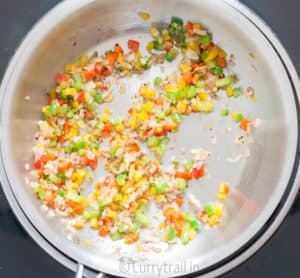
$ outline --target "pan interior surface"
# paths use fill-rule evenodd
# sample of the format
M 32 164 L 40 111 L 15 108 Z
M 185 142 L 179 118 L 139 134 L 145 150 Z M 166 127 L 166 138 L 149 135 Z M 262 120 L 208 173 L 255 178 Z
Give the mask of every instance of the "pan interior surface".
M 292 171 L 297 144 L 297 113 L 292 89 L 284 68 L 275 51 L 259 31 L 244 17 L 223 1 L 178 1 L 174 0 L 158 1 L 105 0 L 101 1 L 65 1 L 54 9 L 41 20 L 25 40 L 17 53 L 18 61 L 6 81 L 2 98 L 1 124 L 2 132 L 1 136 L 2 158 L 11 187 L 20 205 L 33 224 L 49 242 L 71 258 L 94 269 L 113 274 L 120 274 L 118 267 L 119 261 L 109 241 L 102 241 L 95 232 L 85 231 L 80 235 L 81 243 L 86 239 L 93 239 L 95 243 L 93 248 L 68 240 L 60 222 L 54 219 L 49 219 L 40 209 L 40 205 L 25 182 L 25 178 L 28 174 L 24 167 L 25 163 L 31 163 L 34 134 L 37 129 L 37 123 L 41 118 L 41 107 L 46 104 L 46 94 L 53 85 L 53 76 L 62 69 L 64 65 L 75 59 L 85 52 L 97 49 L 101 52 L 112 47 L 117 42 L 125 46 L 128 39 L 132 38 L 146 42 L 150 21 L 142 21 L 137 15 L 140 10 L 151 14 L 151 22 L 167 22 L 173 14 L 186 20 L 199 21 L 206 25 L 212 33 L 215 41 L 230 54 L 234 54 L 235 65 L 231 69 L 238 74 L 243 90 L 252 85 L 256 93 L 257 101 L 253 102 L 245 97 L 234 100 L 226 100 L 222 104 L 262 120 L 262 125 L 255 130 L 252 143 L 247 146 L 234 144 L 234 138 L 241 134 L 237 128 L 228 133 L 226 127 L 231 125 L 219 116 L 220 106 L 216 106 L 214 114 L 188 117 L 175 138 L 177 149 L 202 147 L 212 152 L 212 159 L 208 162 L 209 178 L 192 185 L 189 190 L 203 203 L 215 198 L 220 182 L 229 181 L 233 187 L 232 192 L 225 203 L 226 214 L 220 227 L 203 232 L 187 246 L 176 245 L 162 254 L 149 254 L 146 261 L 150 264 L 174 264 L 186 261 L 197 266 L 195 270 L 201 270 L 214 264 L 232 254 L 246 243 L 262 228 L 274 211 L 281 199 Z M 116 101 L 112 103 L 112 110 L 121 111 L 127 100 L 116 96 Z M 237 163 L 227 163 L 225 159 L 235 157 L 246 152 L 251 154 Z M 143 80 L 136 80 L 132 83 L 125 80 L 131 90 Z M 204 127 L 210 123 L 214 128 L 214 134 L 210 134 Z M 218 138 L 218 144 L 212 144 L 210 140 L 212 135 Z M 156 72 L 150 72 L 145 78 L 152 80 Z M 26 101 L 24 96 L 30 96 L 30 101 Z M 132 257 L 129 249 L 127 256 Z M 187 272 L 194 270 L 186 268 Z

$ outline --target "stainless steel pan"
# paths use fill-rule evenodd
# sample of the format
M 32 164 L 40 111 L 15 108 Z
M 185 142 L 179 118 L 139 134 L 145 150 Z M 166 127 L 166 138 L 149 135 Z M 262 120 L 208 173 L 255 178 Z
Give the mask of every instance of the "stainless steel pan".
M 0 136 L 1 152 L 1 183 L 12 208 L 22 224 L 31 236 L 51 255 L 73 270 L 78 266 L 78 277 L 83 274 L 92 277 L 100 272 L 123 276 L 153 276 L 153 273 L 124 273 L 120 267 L 118 257 L 109 251 L 110 246 L 99 241 L 94 249 L 88 248 L 67 239 L 60 224 L 55 220 L 46 218 L 39 208 L 39 204 L 24 181 L 27 173 L 23 165 L 30 161 L 33 138 L 37 122 L 41 118 L 40 111 L 46 100 L 45 92 L 53 85 L 51 77 L 67 63 L 86 51 L 97 47 L 101 50 L 116 41 L 124 41 L 129 37 L 143 38 L 144 34 L 148 32 L 149 23 L 141 21 L 137 15 L 137 11 L 148 11 L 151 15 L 151 20 L 155 22 L 167 22 L 172 14 L 188 19 L 198 20 L 206 24 L 212 32 L 216 41 L 235 56 L 236 66 L 234 70 L 238 73 L 242 84 L 245 88 L 250 85 L 256 90 L 258 101 L 254 104 L 244 101 L 228 104 L 240 108 L 263 119 L 263 125 L 255 132 L 254 143 L 250 145 L 251 156 L 236 166 L 228 165 L 223 167 L 217 160 L 211 162 L 210 168 L 211 178 L 206 186 L 193 190 L 204 200 L 211 199 L 220 179 L 229 180 L 236 186 L 226 204 L 227 212 L 222 227 L 211 232 L 205 232 L 189 245 L 184 247 L 180 246 L 164 253 L 149 257 L 145 264 L 180 264 L 184 261 L 197 266 L 195 269 L 187 268 L 179 273 L 167 274 L 173 276 L 193 273 L 210 277 L 218 275 L 234 267 L 250 256 L 268 240 L 284 219 L 298 191 L 299 185 L 299 102 L 299 81 L 295 70 L 288 56 L 280 43 L 270 30 L 258 17 L 237 1 L 231 0 L 184 0 L 147 1 L 117 0 L 69 0 L 61 3 L 44 16 L 33 28 L 19 47 L 9 65 L 2 82 L 0 98 L 1 112 L 1 132 Z M 221 155 L 233 156 L 237 151 L 225 144 L 228 137 L 223 131 L 218 134 L 219 138 L 224 138 L 225 143 L 212 147 L 201 135 L 201 127 L 196 125 L 193 118 L 188 121 L 184 130 L 177 138 L 180 146 L 205 145 Z M 217 125 L 221 124 L 218 116 L 209 116 L 208 121 Z M 23 100 L 26 95 L 30 96 L 30 101 Z M 254 58 L 249 58 L 249 52 L 254 53 Z M 93 236 L 86 232 L 85 236 Z M 122 103 L 116 104 L 122 107 Z

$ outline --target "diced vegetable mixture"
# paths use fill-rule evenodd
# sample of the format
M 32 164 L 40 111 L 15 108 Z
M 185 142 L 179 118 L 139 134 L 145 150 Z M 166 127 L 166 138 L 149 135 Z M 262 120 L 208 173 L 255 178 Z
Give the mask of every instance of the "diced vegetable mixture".
M 183 209 L 185 192 L 191 180 L 202 180 L 207 172 L 207 153 L 201 149 L 194 153 L 194 157 L 186 162 L 174 159 L 170 168 L 162 167 L 162 158 L 167 150 L 171 133 L 176 133 L 180 125 L 184 124 L 184 118 L 193 113 L 209 113 L 213 111 L 218 90 L 224 90 L 228 97 L 238 97 L 242 94 L 240 88 L 236 86 L 237 79 L 236 75 L 225 75 L 225 70 L 228 64 L 225 51 L 213 41 L 212 35 L 202 24 L 189 21 L 185 23 L 179 18 L 173 16 L 167 28 L 160 28 L 153 25 L 150 29 L 151 40 L 147 45 L 146 54 L 142 54 L 140 42 L 130 38 L 126 46 L 116 45 L 101 56 L 96 52 L 89 56 L 85 54 L 75 62 L 65 66 L 64 72 L 58 73 L 55 78 L 56 86 L 50 91 L 48 104 L 42 108 L 44 119 L 40 121 L 36 144 L 33 149 L 34 155 L 34 181 L 32 185 L 35 193 L 42 203 L 61 215 L 77 219 L 74 227 L 78 229 L 89 227 L 96 230 L 102 238 L 109 236 L 113 241 L 123 239 L 126 244 L 138 242 L 140 230 L 150 228 L 152 220 L 147 213 L 150 202 L 154 202 L 161 211 L 164 219 L 157 228 L 160 232 L 162 240 L 169 242 L 179 240 L 185 245 L 200 232 L 203 225 L 214 227 L 220 223 L 223 213 L 223 202 L 230 190 L 229 183 L 222 183 L 214 201 L 205 205 L 195 213 Z M 125 117 L 112 118 L 112 111 L 104 106 L 113 100 L 111 89 L 112 80 L 143 73 L 153 65 L 173 63 L 178 57 L 182 57 L 178 64 L 178 70 L 172 77 L 164 78 L 158 75 L 152 83 L 141 86 L 138 91 L 139 97 L 132 102 Z M 219 114 L 224 117 L 228 116 L 246 132 L 251 127 L 251 120 L 244 117 L 240 112 L 223 109 Z M 100 163 L 106 170 L 105 176 L 96 182 L 92 193 L 83 193 L 85 186 L 93 181 L 94 173 Z

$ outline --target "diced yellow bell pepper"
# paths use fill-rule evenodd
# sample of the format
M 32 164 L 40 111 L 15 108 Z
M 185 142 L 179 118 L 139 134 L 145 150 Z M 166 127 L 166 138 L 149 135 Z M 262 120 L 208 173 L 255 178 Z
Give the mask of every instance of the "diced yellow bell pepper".
M 143 88 L 142 86 L 139 90 L 139 94 L 145 98 L 148 99 L 154 99 L 156 95 L 156 91 L 154 89 L 143 86 Z
M 159 32 L 157 28 L 155 26 L 151 26 L 150 31 L 151 36 L 154 37 L 155 37 L 159 36 Z
M 122 199 L 122 194 L 119 193 L 117 194 L 113 197 L 113 201 L 116 202 L 123 200 Z
M 149 117 L 147 113 L 142 111 L 142 112 L 136 114 L 136 118 L 141 121 L 146 121 L 150 118 Z
M 230 86 L 229 85 L 226 89 L 226 92 L 228 97 L 232 97 L 234 95 L 233 88 Z
M 167 33 L 165 34 L 163 34 L 163 40 L 166 41 L 167 41 L 171 40 L 171 38 L 169 34 Z
M 122 123 L 117 125 L 116 124 L 115 130 L 118 132 L 123 132 L 125 128 L 125 127 Z
M 154 46 L 152 41 L 150 41 L 147 45 L 146 49 L 149 51 L 151 51 L 153 49 L 153 45 Z
M 75 123 L 74 123 L 71 128 L 66 137 L 69 138 L 75 137 L 78 136 L 79 132 L 79 128 L 77 124 Z
M 149 13 L 143 12 L 139 12 L 138 14 L 140 18 L 144 20 L 144 21 L 148 21 L 150 18 L 150 17 Z
M 65 71 L 68 72 L 74 72 L 77 68 L 78 67 L 74 64 L 67 64 L 65 67 Z
M 142 180 L 143 176 L 143 175 L 140 171 L 136 171 L 135 173 L 134 171 L 132 178 L 134 182 L 138 182 Z
M 208 55 L 205 59 L 205 60 L 203 61 L 208 62 L 214 59 L 218 56 L 219 52 L 217 47 L 216 46 L 212 47 L 212 48 L 208 54 Z
M 160 194 L 155 197 L 155 202 L 158 203 L 162 203 L 166 201 L 166 197 L 164 195 Z
M 169 85 L 168 85 L 165 87 L 166 93 L 174 92 L 178 91 L 178 87 L 173 86 Z
M 73 182 L 70 187 L 71 190 L 75 191 L 79 191 L 79 185 L 78 184 Z
M 219 56 L 223 58 L 224 58 L 228 55 L 227 54 L 222 48 L 218 47 L 217 46 L 218 56 Z
M 117 61 L 118 63 L 122 63 L 124 60 L 124 56 L 120 54 L 118 57 Z
M 149 194 L 153 196 L 154 194 L 155 196 L 156 190 L 154 186 L 153 186 L 152 185 L 149 189 Z
M 108 123 L 110 118 L 109 119 L 109 114 L 104 112 L 101 116 L 101 119 L 104 123 Z
M 87 55 L 83 55 L 82 57 L 81 55 L 80 62 L 81 66 L 83 67 L 88 65 L 89 61 L 89 57 Z
M 109 116 L 112 112 L 110 108 L 105 108 L 104 111 L 105 114 L 106 112 Z
M 187 100 L 183 99 L 184 100 L 180 100 L 177 105 L 177 109 L 178 113 L 181 113 L 182 114 L 186 112 L 187 108 Z
M 222 193 L 226 195 L 230 192 L 230 184 L 228 183 L 221 183 L 220 186 L 219 193 Z
M 141 244 L 138 244 L 136 247 L 137 252 L 142 252 L 143 250 L 143 248 Z
M 83 183 L 85 178 L 86 172 L 83 170 L 77 170 L 76 172 L 71 175 L 71 180 L 75 183 L 79 184 L 79 185 Z
M 213 111 L 213 103 L 210 101 L 204 101 L 200 102 L 200 111 L 203 112 L 209 112 Z
M 195 30 L 199 30 L 199 31 L 203 29 L 203 25 L 199 23 L 193 23 L 193 29 Z
M 180 61 L 179 67 L 182 72 L 187 72 L 191 71 L 191 65 L 187 63 L 182 61 L 181 63 Z
M 222 204 L 218 204 L 218 206 L 217 204 L 214 210 L 214 215 L 218 217 L 222 217 L 223 213 L 223 205 Z
M 60 84 L 60 86 L 62 89 L 66 89 L 68 87 L 68 83 L 66 81 L 62 81 Z
M 148 113 L 152 113 L 154 106 L 153 102 L 148 101 L 144 103 L 143 102 L 142 109 L 142 110 Z
M 98 227 L 98 222 L 97 218 L 91 218 L 90 221 L 90 228 L 95 229 L 99 228 Z
M 192 99 L 191 105 L 193 112 L 200 112 L 200 100 L 198 99 Z
M 133 212 L 137 211 L 137 210 L 139 206 L 137 205 L 139 204 L 135 202 L 131 204 L 130 207 L 130 211 Z
M 73 227 L 79 230 L 83 228 L 84 226 L 85 225 L 81 222 L 77 222 L 73 224 Z
M 121 200 L 120 201 L 121 205 L 124 206 L 128 203 L 129 197 L 127 194 L 125 195 L 123 195 Z
M 213 227 L 214 226 L 216 225 L 216 220 L 215 216 L 212 216 L 208 218 L 208 222 L 207 222 L 209 226 Z
M 217 199 L 221 201 L 225 199 L 226 198 L 225 194 L 221 193 L 218 193 L 217 198 Z
M 199 92 L 198 96 L 201 101 L 205 101 L 208 100 L 208 94 L 206 92 L 202 91 L 203 92 Z
M 178 80 L 177 85 L 179 89 L 181 89 L 185 87 L 186 85 L 185 81 L 183 79 L 179 79 L 181 80 Z
M 194 41 L 187 43 L 187 47 L 198 53 L 199 53 L 200 50 L 199 45 L 199 44 Z
M 74 96 L 76 94 L 77 90 L 74 88 L 67 88 L 63 90 L 63 94 L 66 96 Z
M 189 234 L 190 240 L 193 240 L 197 234 L 195 230 L 194 229 L 190 229 Z
M 133 117 L 129 119 L 129 125 L 130 129 L 135 130 L 136 130 L 137 126 L 137 123 L 136 118 Z
M 118 213 L 117 212 L 110 209 L 107 209 L 107 215 L 106 213 L 107 216 L 113 218 L 111 219 L 116 220 L 118 217 Z

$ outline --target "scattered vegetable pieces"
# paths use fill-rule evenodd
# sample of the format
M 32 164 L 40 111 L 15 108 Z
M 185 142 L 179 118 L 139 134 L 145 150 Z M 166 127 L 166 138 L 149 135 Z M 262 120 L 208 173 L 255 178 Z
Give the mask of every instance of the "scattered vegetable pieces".
M 218 45 L 213 42 L 213 37 L 202 24 L 189 21 L 185 23 L 181 18 L 172 17 L 168 27 L 154 26 L 150 28 L 151 41 L 147 45 L 147 54 L 142 54 L 140 42 L 130 38 L 127 43 L 128 50 L 117 44 L 101 56 L 96 52 L 89 56 L 84 55 L 74 62 L 65 66 L 65 71 L 57 74 L 55 78 L 55 86 L 49 93 L 49 102 L 42 109 L 44 118 L 39 124 L 37 143 L 34 147 L 34 175 L 37 179 L 32 185 L 35 193 L 42 203 L 66 216 L 74 217 L 73 228 L 80 230 L 86 225 L 97 231 L 100 237 L 110 237 L 112 241 L 122 240 L 129 245 L 139 241 L 141 230 L 151 227 L 152 219 L 147 210 L 150 202 L 155 202 L 162 212 L 164 219 L 160 226 L 163 240 L 168 242 L 179 241 L 185 245 L 200 232 L 203 224 L 212 227 L 220 224 L 223 213 L 223 201 L 229 193 L 230 187 L 228 183 L 221 183 L 216 202 L 203 205 L 198 215 L 183 210 L 184 204 L 184 193 L 192 181 L 197 181 L 197 186 L 201 186 L 201 181 L 207 175 L 208 165 L 202 156 L 208 156 L 207 152 L 199 151 L 190 159 L 183 163 L 179 160 L 174 159 L 170 170 L 166 170 L 162 165 L 161 161 L 168 148 L 171 133 L 175 133 L 185 121 L 185 117 L 193 113 L 211 113 L 214 109 L 214 103 L 218 90 L 226 90 L 227 97 L 239 97 L 242 93 L 240 88 L 236 86 L 237 79 L 236 75 L 226 75 L 227 53 Z M 103 105 L 113 100 L 111 89 L 111 80 L 145 72 L 153 65 L 164 63 L 171 63 L 183 56 L 178 65 L 178 72 L 171 78 L 156 77 L 151 83 L 143 84 L 138 91 L 138 96 L 131 104 L 126 116 L 121 118 L 113 118 L 112 112 Z M 239 112 L 230 113 L 227 108 L 221 110 L 220 115 L 225 117 L 229 115 L 246 132 L 252 123 Z M 103 165 L 106 171 L 105 175 L 95 183 L 93 193 L 84 196 L 82 188 L 93 180 L 93 175 L 99 164 Z M 147 22 L 151 16 L 145 12 L 138 12 L 139 17 Z M 252 93 L 247 89 L 248 97 L 255 97 Z
M 143 11 L 139 12 L 138 11 L 138 16 L 145 21 L 151 20 L 150 19 L 150 14 L 146 12 L 141 12 Z

